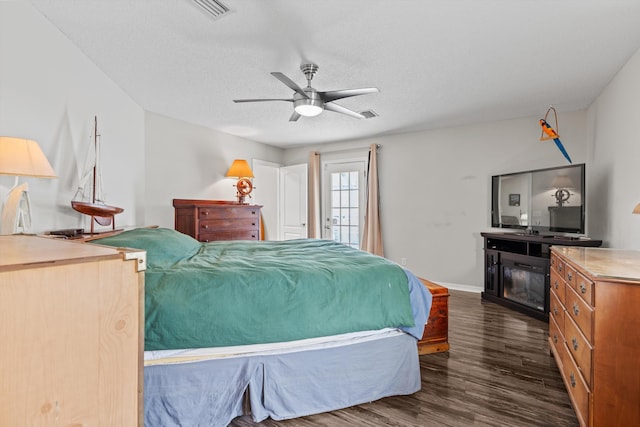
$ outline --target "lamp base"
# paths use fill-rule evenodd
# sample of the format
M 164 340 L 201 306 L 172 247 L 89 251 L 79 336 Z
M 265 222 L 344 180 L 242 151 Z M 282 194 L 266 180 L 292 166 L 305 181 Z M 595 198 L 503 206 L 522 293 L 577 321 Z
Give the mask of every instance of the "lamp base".
M 30 200 L 28 194 L 28 183 L 24 183 L 13 187 L 8 194 L 2 213 L 2 220 L 0 226 L 0 234 L 4 235 L 20 233 L 30 233 L 31 229 L 31 219 Z

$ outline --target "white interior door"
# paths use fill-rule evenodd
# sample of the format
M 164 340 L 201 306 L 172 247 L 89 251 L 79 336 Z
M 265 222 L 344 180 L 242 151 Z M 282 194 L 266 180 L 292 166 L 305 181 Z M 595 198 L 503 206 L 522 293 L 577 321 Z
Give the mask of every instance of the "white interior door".
M 279 227 L 278 220 L 280 207 L 278 189 L 280 164 L 254 159 L 252 162 L 252 168 L 254 175 L 253 181 L 255 185 L 250 203 L 262 206 L 261 213 L 262 226 L 264 230 L 264 235 L 260 237 L 265 240 L 277 240 L 279 233 Z
M 323 173 L 323 217 L 325 221 L 323 229 L 323 238 L 334 240 L 355 248 L 359 249 L 364 218 L 364 205 L 366 184 L 365 179 L 365 161 L 360 161 L 340 162 L 325 163 Z
M 281 199 L 280 231 L 279 240 L 286 240 L 300 238 L 304 238 L 308 237 L 306 224 L 307 220 L 307 172 L 308 164 L 303 164 L 280 167 L 280 201 Z

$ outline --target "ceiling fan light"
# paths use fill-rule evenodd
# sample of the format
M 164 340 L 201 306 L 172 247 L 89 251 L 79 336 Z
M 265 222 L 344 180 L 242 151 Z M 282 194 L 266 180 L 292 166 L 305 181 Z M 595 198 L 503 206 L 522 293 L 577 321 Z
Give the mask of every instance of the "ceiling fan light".
M 303 105 L 299 105 L 294 108 L 296 112 L 302 116 L 309 117 L 317 116 L 318 115 L 323 111 L 323 108 L 317 105 L 301 104 Z
M 294 104 L 294 111 L 302 116 L 311 117 L 319 115 L 323 110 L 323 104 L 321 100 L 314 96 L 316 94 L 310 93 L 311 96 L 308 98 L 301 98 L 295 99 Z

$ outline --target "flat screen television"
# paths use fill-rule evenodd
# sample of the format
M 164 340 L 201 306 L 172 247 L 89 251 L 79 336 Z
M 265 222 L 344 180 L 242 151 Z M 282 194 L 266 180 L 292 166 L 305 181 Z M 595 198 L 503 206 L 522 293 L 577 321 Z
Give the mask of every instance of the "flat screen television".
M 569 233 L 574 234 L 585 234 L 585 164 L 574 165 L 527 171 L 492 176 L 491 219 L 493 227 L 500 228 L 525 229 L 535 234 L 549 234 L 553 235 Z

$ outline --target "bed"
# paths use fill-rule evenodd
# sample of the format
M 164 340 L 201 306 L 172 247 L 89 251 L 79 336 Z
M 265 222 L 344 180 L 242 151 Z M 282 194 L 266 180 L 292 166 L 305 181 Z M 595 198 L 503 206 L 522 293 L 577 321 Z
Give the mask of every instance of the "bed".
M 147 268 L 145 279 L 144 422 L 148 426 L 228 425 L 235 417 L 249 413 L 255 421 L 293 418 L 347 407 L 393 395 L 412 394 L 420 389 L 420 373 L 416 343 L 422 336 L 432 303 L 432 295 L 412 273 L 390 261 L 328 240 L 304 239 L 285 241 L 223 241 L 204 243 L 170 229 L 143 228 L 92 241 L 97 244 L 147 250 Z

